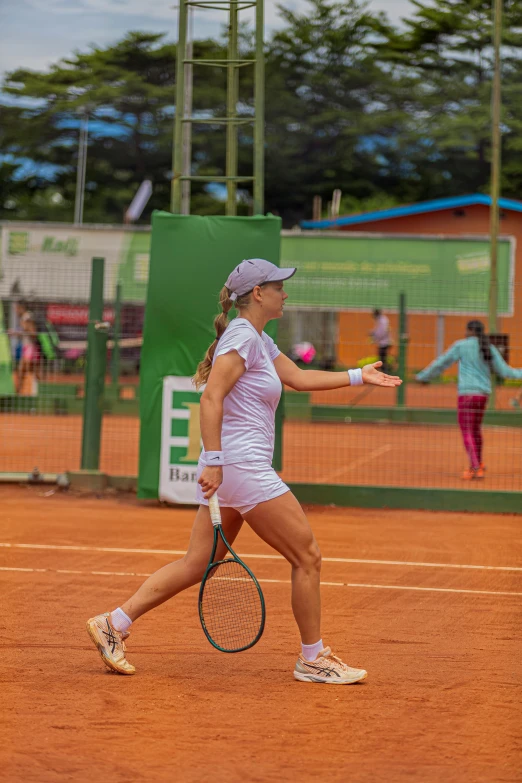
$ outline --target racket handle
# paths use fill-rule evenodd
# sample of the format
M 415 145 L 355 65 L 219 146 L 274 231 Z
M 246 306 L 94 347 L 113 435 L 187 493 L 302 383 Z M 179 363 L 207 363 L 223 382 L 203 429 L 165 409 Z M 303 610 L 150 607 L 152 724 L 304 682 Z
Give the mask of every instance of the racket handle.
M 214 526 L 221 525 L 221 518 L 219 504 L 216 492 L 209 498 L 209 509 L 212 523 Z

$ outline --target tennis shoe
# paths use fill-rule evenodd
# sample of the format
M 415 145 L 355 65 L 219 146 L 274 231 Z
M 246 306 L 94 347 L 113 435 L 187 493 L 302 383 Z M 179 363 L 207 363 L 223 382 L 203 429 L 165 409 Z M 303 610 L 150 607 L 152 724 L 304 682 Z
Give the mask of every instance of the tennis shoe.
M 121 633 L 112 626 L 109 613 L 104 613 L 87 620 L 87 630 L 90 637 L 96 646 L 106 666 L 112 671 L 126 675 L 131 675 L 135 673 L 135 667 L 128 662 L 125 657 L 126 649 L 124 639 L 130 636 L 128 632 Z
M 482 465 L 477 468 L 470 468 L 464 471 L 462 475 L 462 480 L 468 480 L 483 479 L 485 476 L 485 469 Z
M 314 661 L 307 661 L 301 653 L 296 663 L 294 671 L 294 679 L 305 682 L 314 682 L 332 684 L 352 684 L 364 680 L 367 676 L 367 672 L 362 669 L 358 669 L 350 667 L 344 663 L 341 659 L 334 655 L 329 647 L 323 649 Z

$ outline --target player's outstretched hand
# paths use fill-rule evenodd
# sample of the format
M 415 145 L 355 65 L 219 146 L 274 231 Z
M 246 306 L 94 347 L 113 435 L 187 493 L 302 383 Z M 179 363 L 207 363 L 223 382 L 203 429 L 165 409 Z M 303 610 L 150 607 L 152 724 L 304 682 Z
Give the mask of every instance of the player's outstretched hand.
M 372 364 L 365 365 L 362 369 L 362 377 L 364 383 L 379 386 L 396 387 L 402 384 L 402 380 L 397 376 L 388 375 L 378 370 L 382 366 L 382 362 L 379 361 Z

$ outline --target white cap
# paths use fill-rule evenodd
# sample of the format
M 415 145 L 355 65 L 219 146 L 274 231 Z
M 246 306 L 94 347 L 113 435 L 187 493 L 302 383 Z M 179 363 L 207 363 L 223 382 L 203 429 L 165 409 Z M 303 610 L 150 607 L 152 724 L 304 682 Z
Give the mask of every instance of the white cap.
M 257 285 L 261 285 L 270 282 L 278 282 L 286 280 L 293 276 L 296 272 L 296 268 L 285 267 L 281 269 L 265 259 L 254 258 L 244 260 L 231 272 L 225 284 L 230 292 L 230 299 L 234 301 L 240 296 L 250 291 Z

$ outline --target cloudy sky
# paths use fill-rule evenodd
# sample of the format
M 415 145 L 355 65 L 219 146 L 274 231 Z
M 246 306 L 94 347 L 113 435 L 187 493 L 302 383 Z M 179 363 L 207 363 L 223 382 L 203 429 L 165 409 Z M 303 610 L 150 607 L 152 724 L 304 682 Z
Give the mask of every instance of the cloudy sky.
M 129 30 L 146 30 L 156 32 L 166 32 L 173 41 L 176 36 L 177 0 L 100 0 L 0 0 L 0 74 L 18 67 L 41 69 L 76 49 L 85 51 L 91 43 L 106 44 L 121 37 Z M 226 16 L 223 12 L 206 10 L 196 13 L 196 35 L 217 35 Z M 369 6 L 374 9 L 386 11 L 391 19 L 396 22 L 410 14 L 412 8 L 410 0 L 369 0 Z M 266 28 L 271 29 L 278 26 L 277 0 L 266 0 L 265 5 Z M 307 0 L 286 0 L 289 6 L 297 10 L 306 10 Z

